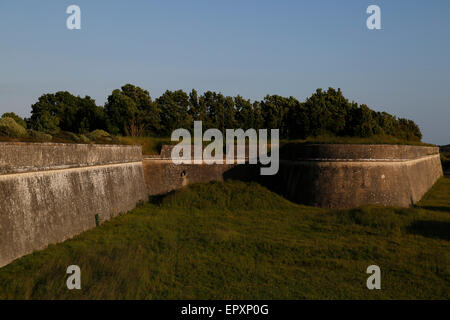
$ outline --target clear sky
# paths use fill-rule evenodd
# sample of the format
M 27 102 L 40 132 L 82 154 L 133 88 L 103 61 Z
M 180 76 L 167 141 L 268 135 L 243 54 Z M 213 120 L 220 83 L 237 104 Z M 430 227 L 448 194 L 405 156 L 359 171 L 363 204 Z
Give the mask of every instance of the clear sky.
M 22 116 L 29 116 L 32 105 L 41 94 L 65 90 L 77 95 L 90 95 L 102 106 L 112 90 L 128 83 L 138 85 L 150 91 L 153 98 L 157 97 L 167 89 L 189 91 L 194 88 L 201 92 L 208 90 L 219 91 L 226 95 L 240 95 L 252 99 L 261 99 L 267 94 L 294 96 L 303 101 L 318 88 L 340 87 L 347 98 L 369 105 L 373 109 L 412 119 L 418 123 L 424 135 L 424 141 L 439 144 L 450 144 L 450 0 L 392 0 L 388 1 L 344 0 L 272 1 L 254 0 L 182 0 L 178 1 L 48 0 L 42 1 L 0 0 L 0 114 L 11 110 Z M 73 3 L 81 7 L 82 14 L 81 30 L 67 30 L 66 25 L 66 8 Z M 380 5 L 382 30 L 368 30 L 366 26 L 366 8 L 372 4 Z

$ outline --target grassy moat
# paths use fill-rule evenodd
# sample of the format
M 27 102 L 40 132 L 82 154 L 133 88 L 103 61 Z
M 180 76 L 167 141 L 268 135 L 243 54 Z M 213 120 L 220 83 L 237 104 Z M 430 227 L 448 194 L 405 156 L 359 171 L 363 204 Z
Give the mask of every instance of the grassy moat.
M 138 207 L 72 239 L 19 259 L 0 270 L 0 299 L 450 299 L 450 177 L 440 180 L 416 207 L 407 209 L 378 207 L 366 207 L 349 210 L 332 210 L 296 205 L 258 185 L 234 181 L 193 185 L 160 199 L 155 199 Z M 66 270 L 69 265 L 78 265 L 81 269 L 82 290 L 68 290 L 66 286 Z M 366 286 L 366 268 L 373 263 L 381 268 L 381 290 L 368 290 Z

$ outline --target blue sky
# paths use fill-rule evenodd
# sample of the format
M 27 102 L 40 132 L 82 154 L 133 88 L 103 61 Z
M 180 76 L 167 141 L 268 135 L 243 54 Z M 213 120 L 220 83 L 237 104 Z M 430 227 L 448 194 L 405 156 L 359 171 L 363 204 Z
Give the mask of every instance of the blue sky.
M 194 87 L 200 92 L 208 90 L 220 91 L 226 95 L 241 95 L 252 99 L 261 99 L 267 94 L 294 96 L 303 101 L 318 88 L 340 87 L 348 99 L 369 105 L 373 109 L 412 119 L 421 127 L 425 141 L 438 144 L 450 144 L 450 0 L 396 0 L 387 1 L 343 0 L 275 1 L 251 0 L 229 1 L 203 0 L 163 1 L 49 0 L 43 1 L 1 0 L 0 8 L 0 114 L 11 110 L 23 116 L 29 116 L 30 107 L 42 93 L 66 90 L 78 95 L 89 95 L 102 105 L 112 90 L 131 82 L 148 90 L 155 99 L 167 89 L 189 91 Z M 66 26 L 66 8 L 73 3 L 81 7 L 82 14 L 82 30 L 68 30 Z M 381 7 L 382 30 L 367 30 L 366 25 L 366 9 L 371 3 Z

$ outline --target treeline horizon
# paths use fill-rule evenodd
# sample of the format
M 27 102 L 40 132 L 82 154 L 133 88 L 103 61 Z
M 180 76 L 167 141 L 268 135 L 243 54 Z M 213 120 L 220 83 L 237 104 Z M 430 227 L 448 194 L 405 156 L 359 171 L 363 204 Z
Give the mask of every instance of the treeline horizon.
M 81 134 L 97 130 L 103 130 L 115 135 L 169 137 L 174 129 L 183 128 L 193 131 L 193 121 L 202 121 L 204 130 L 215 127 L 223 132 L 228 128 L 280 129 L 280 139 L 305 139 L 312 136 L 329 135 L 341 137 L 370 137 L 376 135 L 386 135 L 408 141 L 420 141 L 422 137 L 421 131 L 414 121 L 396 117 L 385 112 L 378 112 L 370 109 L 367 105 L 349 101 L 339 89 L 330 88 L 326 91 L 319 89 L 303 102 L 293 97 L 284 97 L 277 95 L 266 95 L 262 101 L 252 101 L 239 95 L 233 97 L 207 90 L 200 96 L 194 88 L 189 94 L 181 90 L 172 91 L 168 90 L 153 101 L 148 90 L 127 83 L 119 89 L 115 89 L 108 97 L 104 106 L 98 106 L 92 98 L 76 96 L 67 91 L 44 94 L 31 107 L 31 117 L 25 119 L 26 126 L 31 129 L 50 134 L 65 131 Z

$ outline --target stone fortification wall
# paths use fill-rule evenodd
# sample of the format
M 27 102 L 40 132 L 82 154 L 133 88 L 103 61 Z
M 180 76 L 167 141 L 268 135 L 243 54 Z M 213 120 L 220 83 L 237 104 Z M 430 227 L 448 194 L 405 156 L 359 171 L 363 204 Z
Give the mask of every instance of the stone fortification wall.
M 169 158 L 171 147 L 163 148 L 162 157 L 144 159 L 144 170 L 148 192 L 152 195 L 163 194 L 182 187 L 190 183 L 228 179 L 257 180 L 294 202 L 322 207 L 343 208 L 372 204 L 407 207 L 417 202 L 443 174 L 437 147 L 400 145 L 365 145 L 289 144 L 282 147 L 280 152 L 281 159 L 279 172 L 274 176 L 259 177 L 259 169 L 253 165 L 212 165 L 202 164 L 174 165 Z
M 326 160 L 339 161 L 348 160 L 352 161 L 356 160 L 361 161 L 386 161 L 411 160 L 430 155 L 434 155 L 439 153 L 439 147 L 402 145 L 369 145 L 347 144 L 297 144 L 293 143 L 285 145 L 281 148 L 280 153 L 281 158 L 285 160 L 315 160 L 328 161 Z
M 141 161 L 142 157 L 141 152 L 141 146 L 110 145 L 74 144 L 50 143 L 20 143 L 2 142 L 0 145 L 0 174 L 37 171 L 53 169 L 61 169 L 79 167 Z
M 147 198 L 143 173 L 141 147 L 134 146 L 22 143 L 0 143 L 0 267 L 17 258 L 53 243 L 62 241 L 96 226 L 96 221 L 104 221 L 120 213 L 133 209 L 138 202 Z
M 204 183 L 212 181 L 222 181 L 226 172 L 236 165 L 232 164 L 215 164 L 211 165 L 201 164 L 184 164 L 176 165 L 170 160 L 166 159 L 144 158 L 143 163 L 144 172 L 147 189 L 149 195 L 162 195 L 192 183 Z
M 281 161 L 279 172 L 271 182 L 273 189 L 292 201 L 308 205 L 333 208 L 349 208 L 368 204 L 407 207 L 412 205 L 419 201 L 422 197 L 442 175 L 442 170 L 439 155 L 431 155 L 425 157 L 411 160 L 389 161 Z

